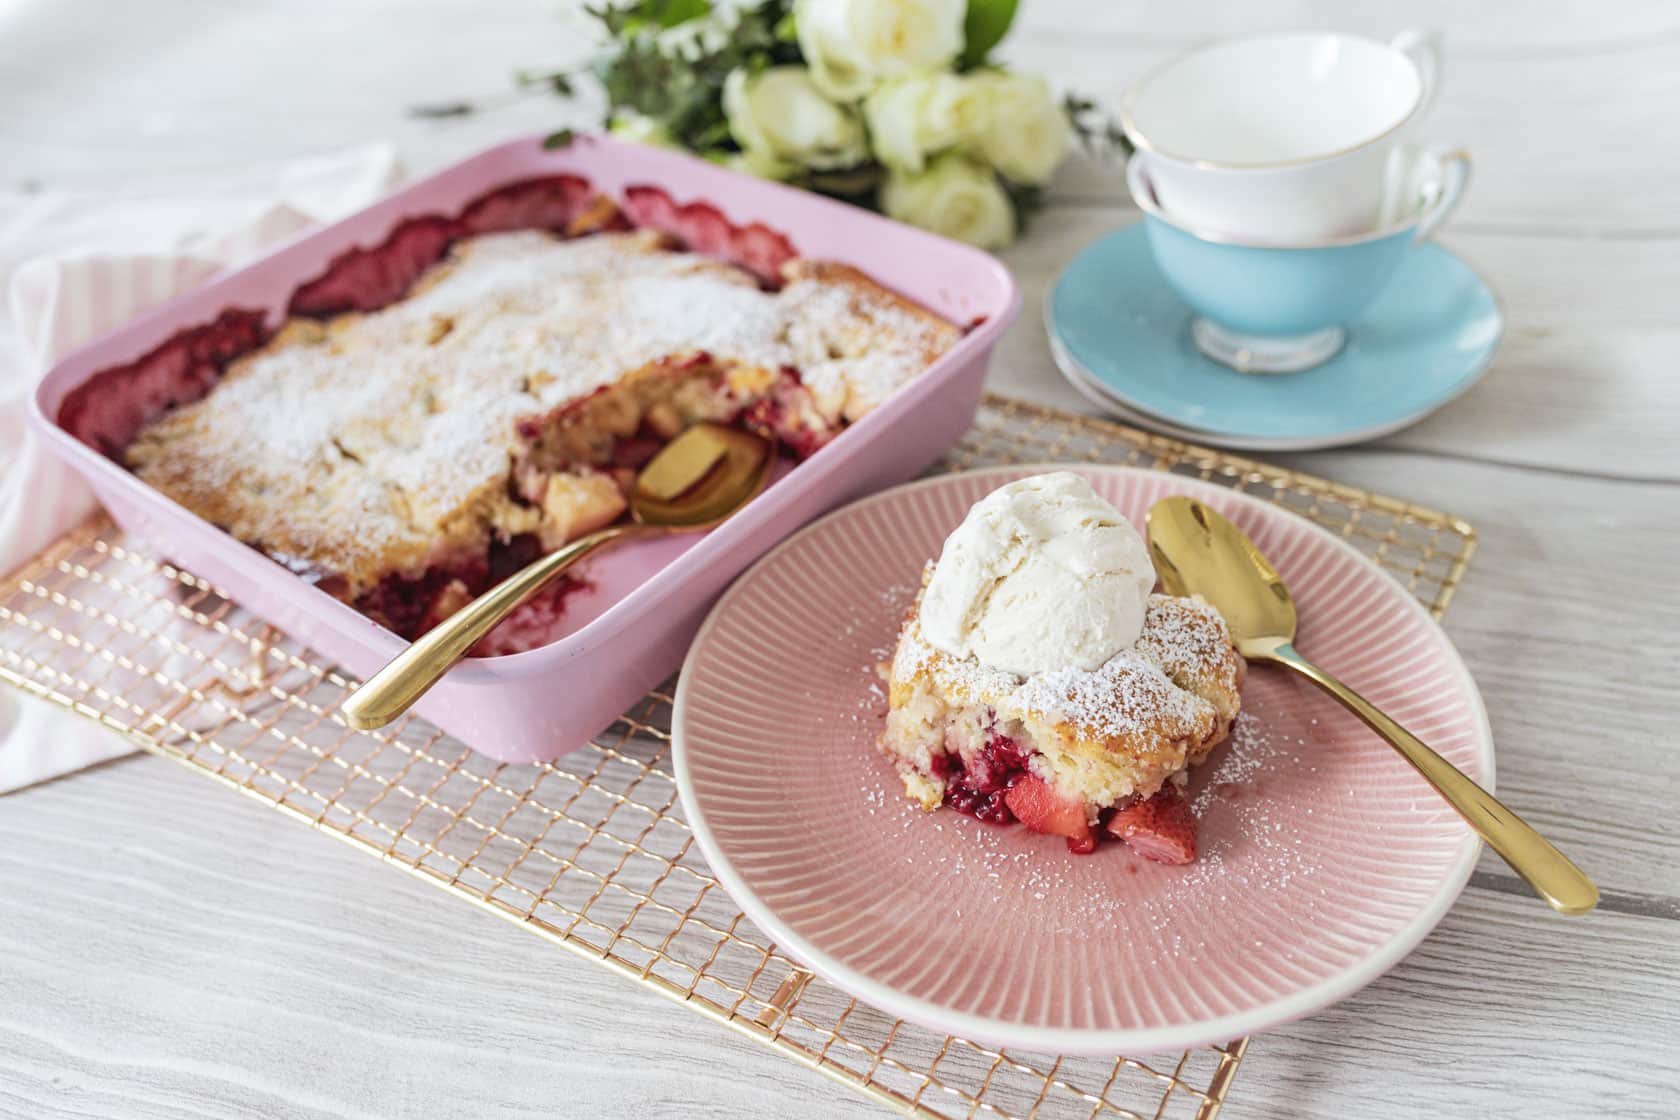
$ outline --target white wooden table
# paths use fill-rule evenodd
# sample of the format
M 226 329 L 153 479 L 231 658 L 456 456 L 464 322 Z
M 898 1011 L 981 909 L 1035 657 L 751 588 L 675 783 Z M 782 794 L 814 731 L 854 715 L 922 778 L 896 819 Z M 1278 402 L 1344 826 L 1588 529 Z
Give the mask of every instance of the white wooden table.
M 1680 1108 L 1680 730 L 1671 678 L 1680 654 L 1680 166 L 1680 10 L 1659 1 L 1588 6 L 1415 3 L 1408 19 L 1446 27 L 1452 56 L 1432 133 L 1475 151 L 1478 178 L 1445 239 L 1494 283 L 1510 321 L 1494 370 L 1465 398 L 1416 428 L 1360 449 L 1293 456 L 1289 465 L 1454 511 L 1479 526 L 1483 547 L 1446 624 L 1484 689 L 1499 745 L 1499 791 L 1599 879 L 1605 902 L 1585 921 L 1553 917 L 1491 856 L 1438 930 L 1395 971 L 1333 1010 L 1258 1038 L 1232 1093 L 1229 1117 L 1674 1115 Z M 811 1073 L 162 761 L 139 757 L 0 801 L 0 1114 L 16 1116 L 872 1115 L 879 1111 Z M 0 182 L 76 186 L 395 138 L 412 170 L 422 172 L 498 139 L 559 124 L 567 110 L 539 97 L 487 116 L 437 123 L 406 119 L 408 104 L 504 90 L 511 67 L 576 57 L 586 44 L 539 0 L 312 0 L 250 4 L 12 0 L 0 4 Z M 1387 35 L 1396 18 L 1385 4 L 1030 0 L 1007 52 L 1018 62 L 1109 100 L 1163 53 L 1206 36 L 1270 27 L 1329 25 Z M 1113 172 L 1076 161 L 1057 184 L 1054 208 L 1008 256 L 1035 310 L 1048 281 L 1081 245 L 1132 217 Z M 1031 310 L 1002 347 L 994 388 L 1073 409 L 1088 407 L 1057 378 Z

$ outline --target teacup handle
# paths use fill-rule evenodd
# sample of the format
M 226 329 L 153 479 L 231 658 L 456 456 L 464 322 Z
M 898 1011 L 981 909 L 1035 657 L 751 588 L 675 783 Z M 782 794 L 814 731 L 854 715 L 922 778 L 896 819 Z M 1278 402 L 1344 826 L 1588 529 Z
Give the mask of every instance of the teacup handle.
M 1443 63 L 1443 35 L 1438 29 L 1411 28 L 1400 32 L 1390 42 L 1390 47 L 1407 55 L 1418 68 L 1422 83 L 1422 94 L 1419 106 L 1412 117 L 1416 121 L 1429 111 L 1438 92 Z
M 1437 158 L 1442 166 L 1442 183 L 1440 192 L 1420 220 L 1414 234 L 1413 243 L 1420 243 L 1433 235 L 1457 207 L 1468 185 L 1471 171 L 1471 156 L 1461 149 L 1438 154 Z
M 1127 160 L 1125 166 L 1125 174 L 1128 191 L 1135 206 L 1146 210 L 1159 203 L 1155 198 L 1152 185 L 1145 176 L 1143 164 L 1143 154 L 1135 151 Z

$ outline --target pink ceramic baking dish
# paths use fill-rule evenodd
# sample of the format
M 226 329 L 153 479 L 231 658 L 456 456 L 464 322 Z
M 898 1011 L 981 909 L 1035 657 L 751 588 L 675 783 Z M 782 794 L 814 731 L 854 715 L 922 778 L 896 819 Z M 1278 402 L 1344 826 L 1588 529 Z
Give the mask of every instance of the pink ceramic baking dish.
M 294 290 L 350 248 L 379 245 L 404 218 L 459 213 L 468 202 L 507 184 L 539 176 L 573 174 L 614 199 L 637 186 L 658 187 L 677 202 L 706 201 L 738 228 L 757 223 L 785 235 L 800 256 L 848 262 L 947 318 L 973 328 L 928 370 L 773 485 L 741 513 L 711 533 L 622 545 L 586 570 L 590 585 L 568 597 L 563 634 L 551 643 L 516 654 L 463 661 L 417 705 L 419 713 L 487 755 L 506 761 L 550 760 L 582 744 L 677 667 L 711 602 L 738 573 L 804 522 L 854 497 L 906 480 L 936 460 L 971 424 L 994 343 L 1019 310 L 1019 290 L 1005 267 L 980 251 L 808 193 L 744 176 L 673 152 L 590 137 L 550 152 L 535 137 L 502 144 L 435 174 L 352 216 L 186 294 L 65 358 L 40 382 L 31 417 L 47 443 L 85 477 L 122 528 L 147 539 L 165 556 L 221 586 L 237 601 L 358 675 L 368 675 L 402 648 L 404 640 L 167 498 L 65 430 L 57 421 L 64 399 L 98 372 L 128 362 L 231 308 L 262 309 L 271 328 L 280 321 Z

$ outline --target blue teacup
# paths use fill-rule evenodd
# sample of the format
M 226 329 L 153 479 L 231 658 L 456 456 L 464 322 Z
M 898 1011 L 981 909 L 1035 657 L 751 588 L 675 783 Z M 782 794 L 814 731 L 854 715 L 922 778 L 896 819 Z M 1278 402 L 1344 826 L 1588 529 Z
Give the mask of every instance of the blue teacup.
M 1196 314 L 1191 327 L 1195 343 L 1205 355 L 1242 372 L 1285 373 L 1311 368 L 1333 357 L 1347 341 L 1345 327 L 1386 288 L 1407 253 L 1437 230 L 1457 204 L 1469 180 L 1469 158 L 1463 152 L 1423 158 L 1412 180 L 1417 201 L 1407 217 L 1367 233 L 1293 245 L 1243 241 L 1182 225 L 1160 209 L 1139 158 L 1129 162 L 1126 174 L 1133 199 L 1143 211 L 1150 248 L 1165 279 Z

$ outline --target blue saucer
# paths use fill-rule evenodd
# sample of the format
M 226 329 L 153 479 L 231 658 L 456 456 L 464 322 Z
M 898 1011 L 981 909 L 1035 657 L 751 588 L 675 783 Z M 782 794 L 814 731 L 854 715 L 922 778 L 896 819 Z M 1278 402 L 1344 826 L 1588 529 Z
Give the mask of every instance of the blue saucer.
M 1120 410 L 1210 437 L 1206 442 L 1280 450 L 1328 447 L 1374 438 L 1414 423 L 1466 391 L 1485 370 L 1500 342 L 1504 321 L 1491 290 L 1463 261 L 1436 243 L 1426 243 L 1407 255 L 1390 286 L 1348 328 L 1348 345 L 1323 365 L 1293 374 L 1242 374 L 1200 354 L 1190 337 L 1191 312 L 1160 276 L 1141 222 L 1096 241 L 1069 264 L 1046 297 L 1045 317 L 1053 351 L 1065 375 L 1112 399 Z

